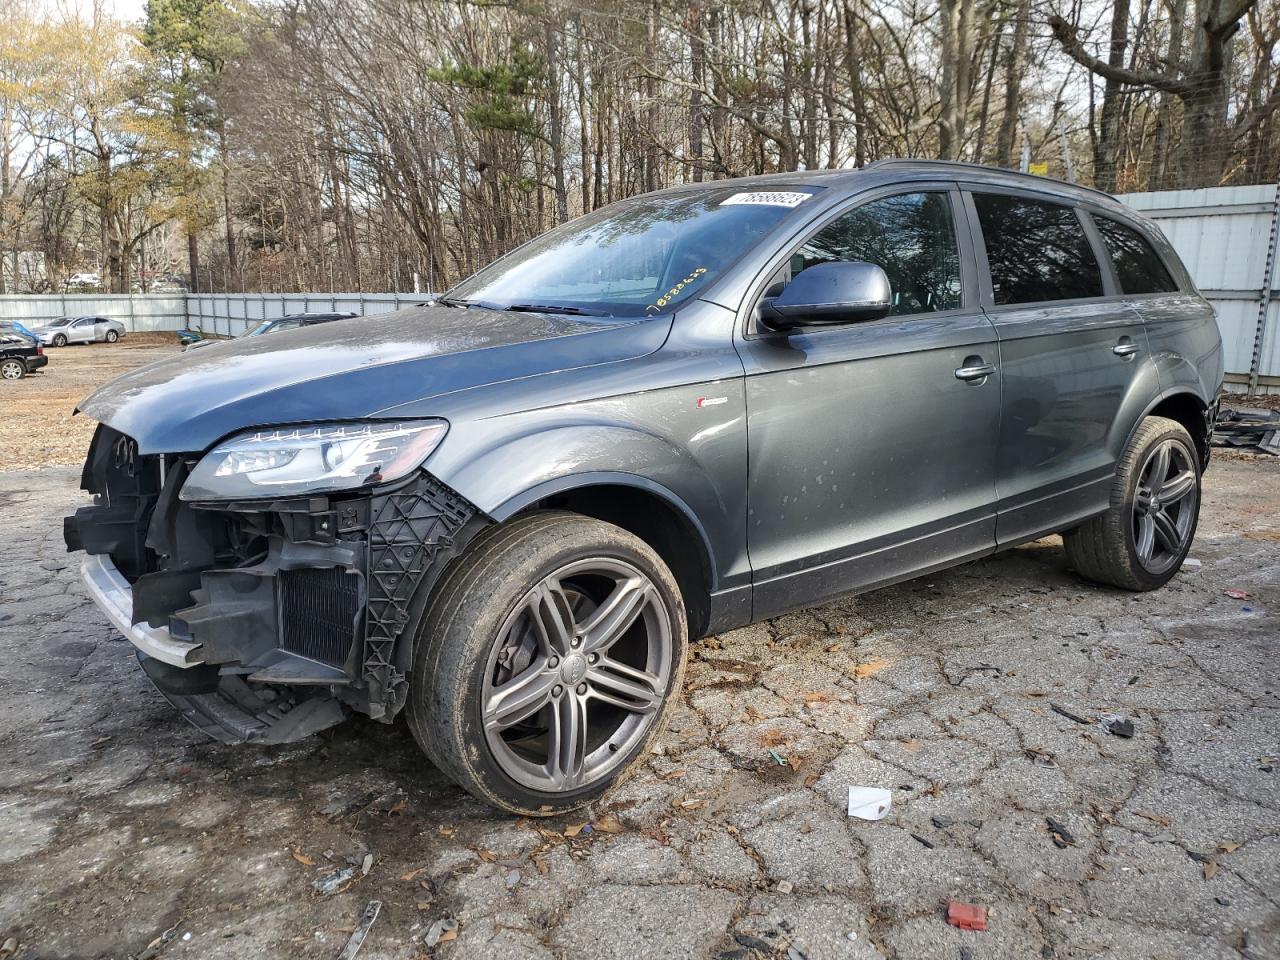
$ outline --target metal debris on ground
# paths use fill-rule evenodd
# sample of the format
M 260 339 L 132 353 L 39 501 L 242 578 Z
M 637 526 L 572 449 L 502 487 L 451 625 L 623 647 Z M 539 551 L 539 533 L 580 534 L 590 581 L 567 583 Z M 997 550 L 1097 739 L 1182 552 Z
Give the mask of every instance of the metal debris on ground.
M 883 819 L 892 807 L 892 794 L 890 790 L 882 788 L 849 786 L 847 815 L 873 821 Z
M 458 921 L 451 918 L 444 918 L 436 921 L 426 935 L 424 941 L 427 947 L 433 947 L 440 943 L 452 941 L 458 937 Z
M 1224 447 L 1245 448 L 1272 455 L 1280 455 L 1280 410 L 1273 410 L 1245 407 L 1223 408 L 1214 429 L 1211 442 L 1215 446 Z
M 382 907 L 382 901 L 374 900 L 367 904 L 355 929 L 338 955 L 337 960 L 352 960 L 361 948 Z
M 951 925 L 962 929 L 978 931 L 987 931 L 987 911 L 985 907 L 970 904 L 958 901 L 950 900 L 947 906 L 947 922 Z
M 1116 714 L 1103 714 L 1101 718 L 1101 724 L 1104 730 L 1113 735 L 1127 739 L 1134 737 L 1134 725 L 1132 720 Z
M 312 882 L 313 888 L 323 895 L 329 895 L 334 893 L 345 883 L 353 878 L 356 872 L 355 867 L 348 867 L 339 870 L 320 879 Z

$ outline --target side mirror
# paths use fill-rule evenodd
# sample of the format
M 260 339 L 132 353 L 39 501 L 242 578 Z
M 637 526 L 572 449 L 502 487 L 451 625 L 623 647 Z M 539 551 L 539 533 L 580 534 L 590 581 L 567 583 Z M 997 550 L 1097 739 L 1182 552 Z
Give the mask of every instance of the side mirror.
M 760 320 L 774 330 L 788 330 L 803 325 L 838 324 L 878 319 L 889 314 L 892 307 L 891 286 L 882 268 L 871 263 L 835 261 L 817 264 L 798 273 L 776 298 L 762 300 L 759 310 Z

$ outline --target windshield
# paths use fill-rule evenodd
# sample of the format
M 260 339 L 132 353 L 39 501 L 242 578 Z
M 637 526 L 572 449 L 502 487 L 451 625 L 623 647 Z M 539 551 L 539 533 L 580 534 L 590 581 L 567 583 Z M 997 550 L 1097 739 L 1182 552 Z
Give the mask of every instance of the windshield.
M 59 318 L 51 322 L 48 326 L 55 327 L 67 326 L 76 318 L 66 317 L 64 318 Z
M 266 332 L 276 321 L 272 319 L 261 321 L 240 336 L 255 336 Z
M 448 303 L 512 310 L 537 310 L 607 316 L 632 317 L 663 312 L 704 289 L 771 230 L 820 189 L 808 186 L 766 191 L 727 187 L 690 193 L 645 196 L 615 204 L 572 221 L 544 234 L 456 286 L 443 300 Z

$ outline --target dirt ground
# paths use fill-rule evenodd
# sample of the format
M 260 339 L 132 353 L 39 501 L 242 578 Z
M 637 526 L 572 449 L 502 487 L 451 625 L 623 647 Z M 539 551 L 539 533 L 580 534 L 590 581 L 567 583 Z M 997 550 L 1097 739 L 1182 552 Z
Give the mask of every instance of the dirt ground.
M 45 349 L 50 363 L 41 370 L 18 381 L 0 383 L 4 414 L 0 419 L 0 470 L 13 470 L 56 465 L 76 465 L 83 462 L 95 425 L 90 419 L 72 414 L 77 403 L 100 385 L 140 365 L 171 355 L 179 350 L 176 334 L 133 332 L 114 344 L 98 343 Z
M 1055 537 L 927 578 L 703 640 L 694 646 L 684 696 L 658 751 L 629 782 L 583 814 L 533 823 L 496 814 L 449 783 L 420 755 L 405 729 L 358 719 L 288 748 L 226 747 L 203 740 L 146 682 L 124 642 L 87 598 L 61 542 L 61 517 L 82 502 L 75 465 L 0 471 L 0 500 L 10 547 L 0 571 L 0 958 L 336 958 L 370 903 L 381 906 L 358 960 L 426 958 L 899 958 L 903 960 L 1280 960 L 1280 460 L 1216 461 L 1206 478 L 1204 510 L 1191 564 L 1162 591 L 1138 595 L 1090 586 L 1073 576 Z M 849 786 L 888 787 L 894 803 L 886 819 L 870 823 L 846 815 Z M 950 898 L 987 908 L 986 931 L 959 930 L 944 920 Z M 83 358 L 161 355 L 162 349 L 124 346 L 54 352 L 69 366 Z M 1133 722 L 1131 738 L 1107 732 L 1107 714 Z M 314 886 L 349 870 L 328 894 Z

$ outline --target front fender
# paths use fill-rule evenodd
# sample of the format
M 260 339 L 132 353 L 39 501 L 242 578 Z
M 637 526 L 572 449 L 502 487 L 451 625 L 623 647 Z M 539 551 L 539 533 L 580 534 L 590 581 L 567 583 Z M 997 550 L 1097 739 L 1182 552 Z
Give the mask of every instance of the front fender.
M 685 517 L 700 538 L 710 565 L 712 591 L 750 582 L 744 547 L 745 491 L 740 483 L 726 483 L 726 478 L 744 478 L 741 437 L 736 443 L 724 435 L 712 436 L 705 430 L 675 442 L 639 424 L 581 422 L 552 425 L 448 449 L 449 457 L 429 461 L 429 471 L 495 520 L 502 521 L 544 497 L 584 487 L 613 485 L 637 488 L 657 496 Z M 740 416 L 725 420 L 731 434 L 742 428 Z

